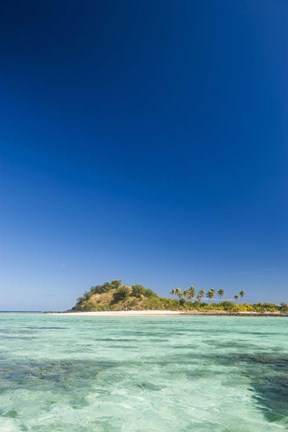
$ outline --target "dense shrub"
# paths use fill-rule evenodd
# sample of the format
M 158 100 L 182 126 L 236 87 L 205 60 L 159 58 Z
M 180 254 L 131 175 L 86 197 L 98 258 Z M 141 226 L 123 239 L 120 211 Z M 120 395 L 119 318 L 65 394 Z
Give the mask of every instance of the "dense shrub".
M 253 309 L 251 310 L 258 312 L 275 312 L 279 309 L 278 308 L 275 304 L 269 303 L 256 303 L 258 304 L 253 304 L 252 307 Z
M 104 285 L 99 285 L 91 288 L 91 290 L 90 290 L 93 295 L 96 294 L 102 294 L 107 292 L 111 289 L 109 285 L 103 284 Z
M 142 285 L 133 285 L 132 288 L 132 292 L 131 294 L 132 296 L 140 298 L 142 295 L 146 295 L 144 294 L 146 290 L 145 289 Z
M 148 297 L 157 296 L 156 292 L 155 294 L 151 289 L 144 289 L 144 293 L 143 293 L 145 297 Z
M 126 299 L 127 299 L 129 295 L 131 290 L 130 289 L 128 286 L 122 286 L 118 288 L 113 295 L 112 299 L 112 303 L 117 303 Z
M 235 304 L 233 302 L 229 301 L 225 301 L 221 303 L 220 302 L 220 306 L 226 311 L 233 311 L 235 308 Z
M 279 309 L 281 312 L 282 313 L 288 313 L 288 304 L 284 303 L 281 303 Z
M 113 280 L 108 284 L 112 287 L 111 288 L 117 289 L 121 287 L 122 283 L 122 281 L 120 280 Z

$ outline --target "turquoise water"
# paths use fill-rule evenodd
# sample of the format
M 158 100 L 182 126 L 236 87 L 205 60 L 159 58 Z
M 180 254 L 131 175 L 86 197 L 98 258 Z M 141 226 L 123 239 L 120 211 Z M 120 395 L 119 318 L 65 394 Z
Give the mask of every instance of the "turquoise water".
M 147 431 L 168 432 L 212 431 L 247 432 L 288 430 L 288 318 L 187 317 L 79 317 L 50 315 L 0 314 L 0 430 L 4 432 L 35 431 L 40 432 L 143 432 Z

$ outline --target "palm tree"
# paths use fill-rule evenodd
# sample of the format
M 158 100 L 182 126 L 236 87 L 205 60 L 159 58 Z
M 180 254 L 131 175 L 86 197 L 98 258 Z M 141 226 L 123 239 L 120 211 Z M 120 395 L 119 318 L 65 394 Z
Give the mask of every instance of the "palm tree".
M 237 295 L 234 295 L 234 299 L 236 302 L 239 298 L 239 295 L 235 294 Z
M 201 289 L 198 293 L 196 297 L 197 301 L 201 302 L 201 301 L 205 294 L 205 290 Z
M 193 285 L 187 290 L 188 292 L 188 299 L 192 301 L 195 296 L 196 292 L 196 289 L 194 285 Z
M 217 292 L 218 295 L 221 300 L 222 298 L 223 297 L 225 292 L 224 293 L 224 289 L 220 288 Z
M 215 294 L 215 289 L 211 288 L 208 292 L 207 295 L 206 295 L 209 300 L 212 300 Z
M 175 294 L 180 300 L 183 296 L 183 293 L 181 289 L 180 288 L 176 288 L 175 290 Z
M 189 290 L 187 289 L 183 291 L 183 297 L 184 297 L 187 298 L 185 297 L 189 298 Z
M 245 293 L 242 289 L 239 293 L 240 298 L 242 299 L 244 297 Z

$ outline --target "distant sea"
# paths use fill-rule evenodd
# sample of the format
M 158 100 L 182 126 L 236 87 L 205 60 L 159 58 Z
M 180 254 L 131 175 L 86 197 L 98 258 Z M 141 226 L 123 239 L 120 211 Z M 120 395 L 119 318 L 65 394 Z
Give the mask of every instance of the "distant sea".
M 288 430 L 288 319 L 272 318 L 187 316 L 159 317 L 91 317 L 63 316 L 28 313 L 0 313 L 0 431 L 7 432 L 171 432 L 211 431 L 244 432 L 256 432 Z
M 33 314 L 37 313 L 38 314 L 43 312 L 41 311 L 1 311 L 0 309 L 0 313 L 5 313 L 3 314 L 9 313 L 11 313 L 16 314 L 14 313 L 21 314 Z

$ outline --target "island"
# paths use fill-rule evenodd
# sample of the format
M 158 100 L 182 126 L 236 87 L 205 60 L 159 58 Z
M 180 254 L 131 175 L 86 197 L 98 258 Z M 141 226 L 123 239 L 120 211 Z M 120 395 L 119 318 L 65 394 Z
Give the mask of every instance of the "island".
M 124 285 L 121 280 L 113 280 L 110 282 L 106 282 L 100 285 L 93 286 L 81 296 L 78 299 L 74 307 L 64 313 L 88 315 L 102 313 L 106 315 L 114 314 L 125 315 L 177 315 L 181 314 L 190 315 L 224 315 L 255 316 L 288 316 L 288 305 L 285 303 L 278 304 L 268 303 L 260 303 L 250 304 L 242 301 L 246 292 L 242 291 L 234 295 L 233 301 L 229 300 L 223 300 L 225 292 L 222 288 L 216 290 L 212 288 L 207 291 L 202 289 L 197 292 L 194 284 L 189 288 L 182 291 L 180 288 L 173 289 L 170 294 L 178 298 L 164 297 L 160 296 L 152 290 L 139 284 L 133 285 Z

